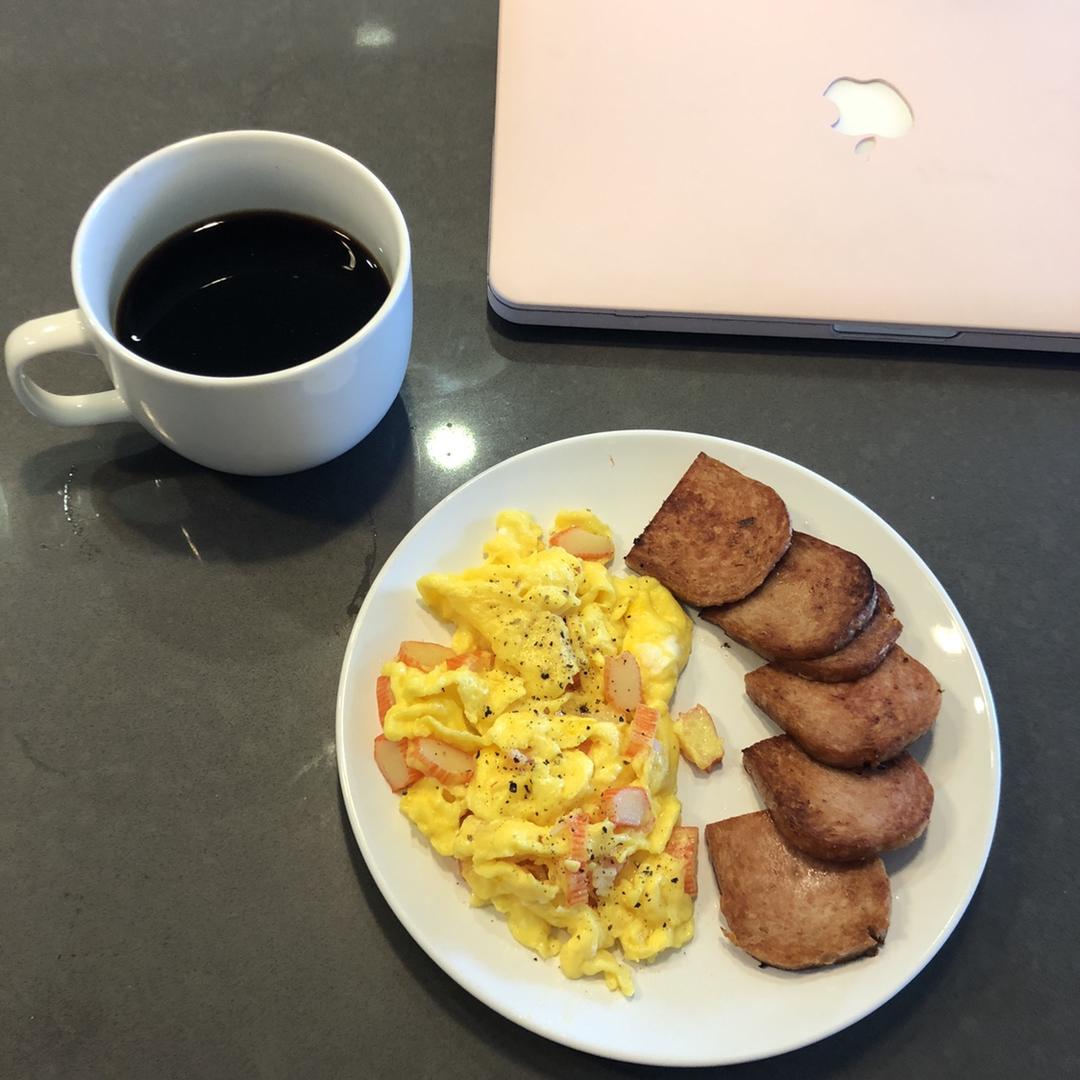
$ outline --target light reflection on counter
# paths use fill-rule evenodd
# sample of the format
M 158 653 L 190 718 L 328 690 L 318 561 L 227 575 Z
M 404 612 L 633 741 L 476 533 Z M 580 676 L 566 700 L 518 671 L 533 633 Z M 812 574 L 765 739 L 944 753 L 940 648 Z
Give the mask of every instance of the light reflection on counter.
M 475 439 L 469 427 L 448 422 L 430 431 L 425 441 L 425 450 L 432 463 L 443 469 L 457 469 L 467 464 L 475 457 L 476 449 Z
M 364 48 L 376 48 L 390 46 L 396 39 L 396 34 L 389 26 L 376 22 L 366 22 L 357 26 L 354 39 L 356 46 Z
M 190 534 L 185 526 L 181 526 L 181 531 L 194 558 L 201 563 L 202 561 L 202 557 Z

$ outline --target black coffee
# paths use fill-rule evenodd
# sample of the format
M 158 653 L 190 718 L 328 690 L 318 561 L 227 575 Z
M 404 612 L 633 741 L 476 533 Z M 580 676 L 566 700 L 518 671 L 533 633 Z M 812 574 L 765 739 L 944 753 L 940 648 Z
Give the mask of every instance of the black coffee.
M 117 338 L 142 357 L 166 367 L 193 374 L 217 376 L 246 376 L 286 369 L 311 359 L 346 341 L 374 315 L 390 292 L 387 277 L 372 255 L 355 238 L 320 220 L 281 211 L 246 211 L 219 216 L 185 228 L 161 243 L 138 264 L 122 291 L 115 319 Z

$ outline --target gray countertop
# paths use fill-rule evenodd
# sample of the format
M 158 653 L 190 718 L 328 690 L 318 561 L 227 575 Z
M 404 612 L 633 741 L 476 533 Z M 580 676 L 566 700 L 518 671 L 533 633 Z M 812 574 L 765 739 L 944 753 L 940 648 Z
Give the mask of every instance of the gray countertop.
M 396 194 L 413 231 L 417 315 L 411 364 L 400 399 L 370 439 L 326 467 L 284 479 L 241 479 L 213 473 L 178 458 L 132 424 L 61 430 L 29 417 L 6 389 L 0 395 L 0 589 L 0 1075 L 6 1077 L 597 1076 L 644 1072 L 551 1045 L 487 1010 L 436 968 L 397 922 L 361 860 L 340 803 L 333 744 L 334 696 L 347 633 L 370 578 L 416 519 L 466 478 L 524 448 L 583 432 L 625 427 L 673 428 L 722 435 L 782 454 L 834 480 L 882 515 L 918 550 L 960 607 L 984 659 L 1000 712 L 1005 766 L 1001 818 L 983 882 L 960 926 L 924 974 L 854 1029 L 781 1059 L 732 1069 L 729 1076 L 896 1077 L 1060 1077 L 1080 1071 L 1078 894 L 1077 667 L 1080 381 L 1074 361 L 1047 355 L 515 330 L 487 313 L 483 289 L 497 5 L 340 0 L 219 4 L 196 0 L 18 3 L 0 3 L 0 123 L 5 162 L 0 178 L 0 327 L 73 306 L 67 260 L 78 218 L 107 179 L 150 150 L 195 133 L 248 125 L 300 132 L 338 146 L 369 164 Z M 425 453 L 428 434 L 449 421 L 472 429 L 477 455 L 459 468 L 444 468 Z M 36 371 L 54 389 L 100 389 L 105 377 L 93 360 L 68 356 L 42 360 Z

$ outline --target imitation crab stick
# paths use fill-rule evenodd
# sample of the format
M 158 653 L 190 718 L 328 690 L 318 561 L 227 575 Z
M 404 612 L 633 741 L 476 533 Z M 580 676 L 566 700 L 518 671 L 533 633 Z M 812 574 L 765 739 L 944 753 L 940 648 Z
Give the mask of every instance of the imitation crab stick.
M 627 753 L 632 756 L 651 744 L 655 734 L 658 721 L 658 714 L 656 709 L 643 705 L 638 705 L 635 711 L 627 746 Z
M 565 879 L 566 902 L 568 906 L 575 906 L 588 902 L 589 883 L 587 873 L 583 867 L 573 871 L 567 871 Z
M 560 547 L 576 557 L 584 560 L 605 562 L 613 556 L 614 548 L 611 540 L 604 536 L 590 531 L 580 526 L 572 526 L 554 533 L 550 538 L 550 546 Z
M 588 860 L 587 839 L 588 818 L 582 813 L 576 813 L 567 818 L 567 825 L 569 836 L 569 859 L 573 860 L 580 864 L 584 864 Z
M 601 796 L 601 807 L 606 817 L 618 828 L 649 828 L 654 820 L 648 793 L 644 788 L 637 786 L 606 789 Z
M 677 826 L 672 831 L 666 850 L 670 854 L 681 860 L 683 867 L 683 886 L 687 895 L 692 897 L 697 895 L 697 873 L 699 830 L 693 826 Z
M 392 791 L 397 792 L 406 788 L 421 776 L 420 772 L 408 764 L 405 757 L 405 743 L 392 741 L 383 735 L 378 735 L 374 742 L 374 757 L 376 764 Z
M 486 672 L 492 669 L 494 662 L 494 657 L 491 652 L 484 650 L 477 650 L 471 652 L 452 655 L 446 660 L 447 668 L 452 670 L 464 667 L 477 672 Z
M 408 666 L 427 672 L 442 663 L 447 662 L 455 656 L 452 649 L 435 643 L 419 641 L 408 640 L 402 642 L 396 658 Z
M 466 783 L 475 769 L 475 758 L 469 753 L 430 737 L 421 737 L 409 740 L 405 750 L 405 761 L 412 768 L 445 784 Z
M 621 868 L 620 864 L 616 860 L 608 858 L 596 861 L 590 865 L 593 892 L 601 899 L 608 895 Z
M 384 724 L 386 714 L 395 703 L 395 699 L 391 687 L 389 676 L 380 675 L 376 681 L 376 696 L 380 726 Z

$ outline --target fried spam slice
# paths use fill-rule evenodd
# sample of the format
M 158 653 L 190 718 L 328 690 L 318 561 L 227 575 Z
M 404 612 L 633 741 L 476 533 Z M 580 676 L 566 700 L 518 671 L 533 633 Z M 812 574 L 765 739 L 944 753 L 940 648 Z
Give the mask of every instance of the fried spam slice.
M 787 549 L 792 535 L 787 508 L 775 490 L 700 452 L 631 548 L 625 560 L 634 571 L 655 577 L 681 600 L 698 608 L 721 604 L 743 598 L 759 586 Z
M 828 683 L 807 681 L 770 663 L 745 674 L 745 687 L 750 698 L 812 757 L 821 762 L 843 768 L 860 768 L 892 759 L 931 727 L 940 709 L 940 688 L 932 673 L 896 645 L 873 673 L 852 682 Z
M 861 770 L 840 769 L 813 761 L 789 736 L 781 735 L 757 743 L 743 750 L 742 762 L 772 815 L 775 826 L 790 844 L 810 856 L 829 861 L 860 861 L 906 845 L 922 834 L 929 822 L 933 801 L 933 787 L 919 763 L 905 752 L 880 766 Z
M 877 602 L 873 616 L 863 629 L 844 647 L 831 655 L 812 660 L 780 660 L 777 664 L 785 670 L 814 681 L 829 682 L 853 681 L 869 674 L 880 665 L 897 640 L 903 628 L 899 619 L 895 617 L 892 601 L 885 589 L 877 583 Z
M 874 953 L 884 941 L 889 926 L 891 899 L 889 879 L 880 858 L 858 863 L 827 863 L 802 853 L 790 845 L 777 830 L 767 810 L 709 823 L 705 828 L 706 845 L 720 893 L 720 906 L 728 927 L 728 939 L 765 965 L 792 970 L 822 966 Z
M 856 554 L 808 534 L 795 531 L 787 551 L 757 590 L 738 602 L 702 610 L 702 617 L 723 629 L 728 636 L 768 659 L 814 659 L 834 653 L 853 639 L 871 619 L 876 605 L 876 586 L 868 565 Z

